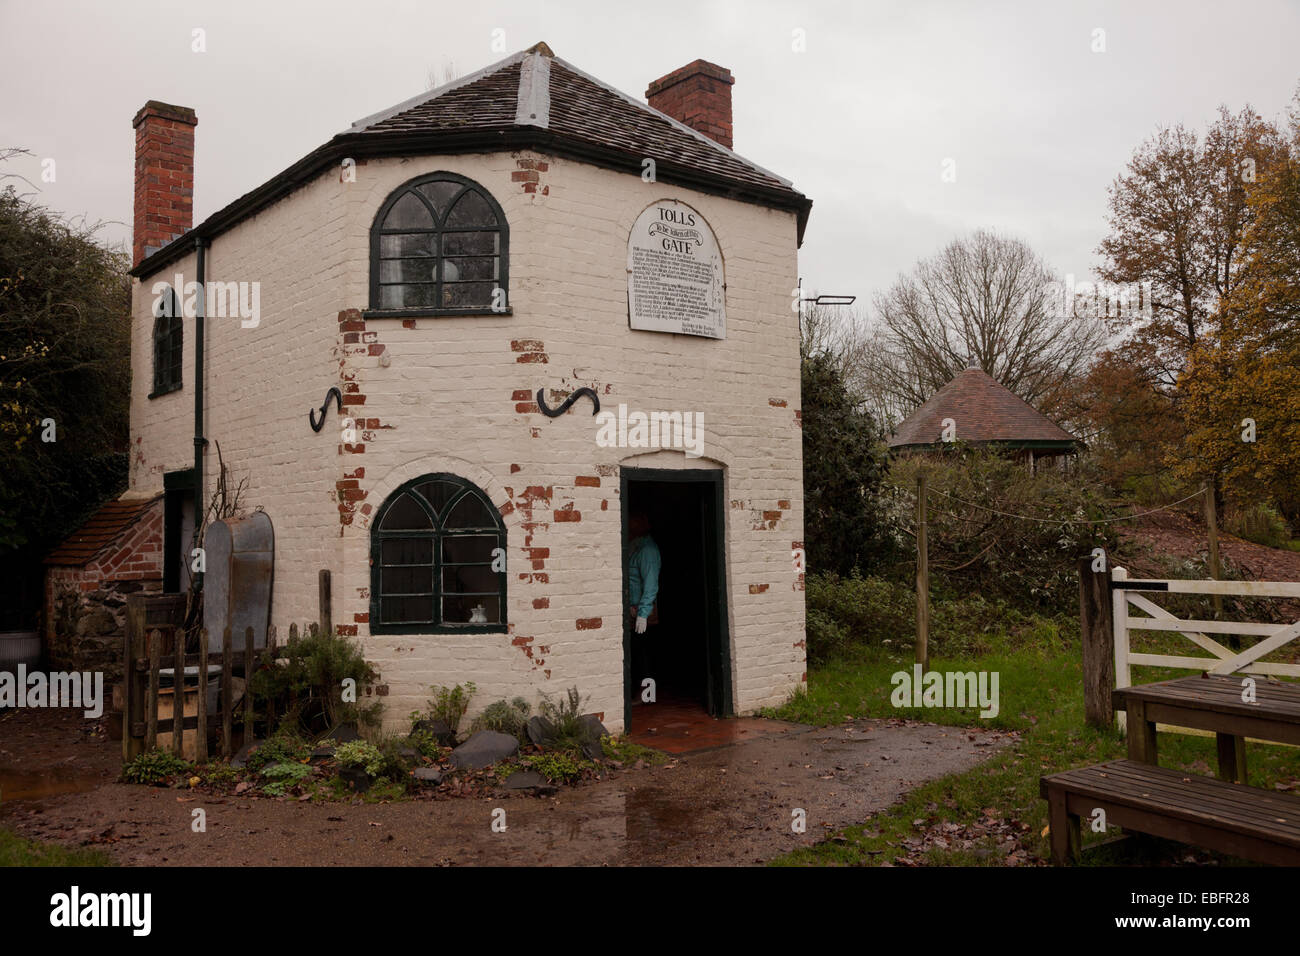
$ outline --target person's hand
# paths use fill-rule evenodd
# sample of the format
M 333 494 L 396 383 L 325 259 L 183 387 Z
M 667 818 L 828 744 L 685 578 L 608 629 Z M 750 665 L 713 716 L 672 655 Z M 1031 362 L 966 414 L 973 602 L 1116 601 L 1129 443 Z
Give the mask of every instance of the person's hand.
M 647 617 L 638 616 L 635 623 L 635 632 L 638 634 L 643 634 L 646 632 L 647 624 Z

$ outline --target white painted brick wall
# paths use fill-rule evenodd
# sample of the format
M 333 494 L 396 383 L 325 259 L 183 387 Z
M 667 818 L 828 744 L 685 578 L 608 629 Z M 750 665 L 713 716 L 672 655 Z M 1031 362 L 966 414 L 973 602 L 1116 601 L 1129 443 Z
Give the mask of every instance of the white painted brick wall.
M 450 471 L 476 483 L 508 514 L 510 635 L 373 635 L 358 621 L 358 635 L 388 688 L 386 723 L 395 729 L 428 698 L 430 684 L 477 683 L 476 710 L 496 698 L 560 693 L 576 683 L 613 730 L 622 728 L 621 556 L 618 465 L 723 468 L 726 505 L 727 587 L 734 702 L 738 713 L 780 703 L 804 680 L 804 592 L 790 560 L 792 544 L 803 540 L 797 319 L 790 306 L 797 281 L 795 216 L 542 154 L 502 154 L 367 161 L 348 185 L 333 170 L 215 240 L 207 254 L 209 280 L 261 282 L 261 325 L 243 330 L 237 318 L 208 318 L 205 488 L 212 491 L 218 444 L 234 479 L 248 478 L 244 504 L 265 508 L 277 530 L 273 621 L 281 628 L 317 618 L 317 571 L 332 569 L 335 623 L 348 625 L 369 612 L 369 533 L 357 523 L 341 525 L 335 483 L 361 466 L 364 504 L 375 508 L 406 479 L 434 471 Z M 369 230 L 379 205 L 409 178 L 440 170 L 465 174 L 496 196 L 510 224 L 510 301 L 514 315 L 418 319 L 412 329 L 393 319 L 367 321 L 366 339 L 384 345 L 392 364 L 386 368 L 361 345 L 344 347 L 338 314 L 368 307 Z M 726 259 L 728 337 L 722 341 L 629 330 L 627 321 L 626 248 L 631 223 L 650 202 L 666 198 L 685 202 L 705 215 Z M 195 274 L 192 256 L 135 286 L 131 488 L 160 490 L 164 471 L 187 468 L 193 460 L 193 322 L 186 322 L 184 390 L 152 400 L 152 282 Z M 599 448 L 588 401 L 558 419 L 517 412 L 513 392 L 584 386 L 596 388 L 604 407 L 704 413 L 705 457 L 690 460 L 678 452 Z M 354 380 L 366 403 L 356 413 L 389 426 L 368 434 L 364 454 L 339 453 L 339 417 L 332 406 L 322 433 L 311 432 L 306 415 L 342 379 Z M 544 584 L 531 579 L 521 494 L 527 486 L 551 487 L 553 497 L 533 508 L 532 548 L 549 548 Z M 548 162 L 534 194 L 510 179 L 520 158 Z M 520 363 L 511 342 L 541 340 L 548 362 Z M 578 522 L 556 522 L 551 513 L 571 503 L 582 515 Z M 576 477 L 596 475 L 603 470 L 599 488 L 575 486 Z M 603 627 L 578 631 L 577 620 L 599 617 Z

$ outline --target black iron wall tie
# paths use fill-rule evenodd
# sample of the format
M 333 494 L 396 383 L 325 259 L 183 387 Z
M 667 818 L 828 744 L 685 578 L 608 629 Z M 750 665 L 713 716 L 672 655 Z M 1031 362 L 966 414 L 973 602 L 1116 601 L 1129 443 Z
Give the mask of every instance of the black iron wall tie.
M 343 409 L 341 391 L 336 387 L 331 387 L 326 394 L 325 399 L 319 410 L 320 417 L 318 422 L 316 415 L 316 410 L 309 410 L 309 421 L 314 432 L 320 432 L 323 427 L 331 397 L 335 400 L 337 411 L 341 416 Z
M 544 389 L 538 389 L 536 397 L 537 405 L 544 415 L 554 418 L 562 415 L 582 397 L 589 397 L 593 403 L 593 416 L 599 413 L 600 405 L 598 395 L 592 388 L 582 387 L 573 392 L 555 409 L 549 408 L 544 399 Z

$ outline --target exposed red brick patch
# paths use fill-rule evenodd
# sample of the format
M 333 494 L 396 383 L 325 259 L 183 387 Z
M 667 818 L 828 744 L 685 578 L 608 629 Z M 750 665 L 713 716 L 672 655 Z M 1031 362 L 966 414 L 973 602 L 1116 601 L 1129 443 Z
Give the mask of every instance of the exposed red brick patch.
M 360 624 L 369 622 L 369 616 L 368 612 L 363 613 L 354 613 L 354 622 Z
M 596 617 L 594 618 L 585 618 L 576 620 L 576 630 L 585 630 L 598 629 L 602 627 L 602 618 Z
M 549 359 L 546 353 L 542 352 L 531 352 L 520 354 L 516 359 L 516 363 L 548 363 Z
M 512 391 L 511 400 L 516 402 L 532 400 L 533 396 L 532 392 L 526 389 L 516 389 Z
M 749 585 L 749 594 L 760 594 L 766 592 L 769 588 L 769 584 L 753 584 Z
M 553 517 L 556 522 L 577 522 L 581 521 L 581 513 L 573 508 L 572 502 L 563 508 L 553 512 Z
M 773 407 L 782 408 L 787 407 L 787 400 L 775 398 L 769 398 L 769 405 Z
M 519 352 L 544 351 L 545 347 L 541 340 L 529 339 L 511 340 L 511 347 L 512 351 Z
M 402 327 L 406 329 L 413 329 L 417 328 L 415 319 L 402 319 Z
M 521 466 L 517 464 L 510 464 L 510 473 L 513 474 L 517 473 L 521 470 Z
M 533 609 L 544 609 L 549 608 L 549 598 L 546 598 L 535 598 L 532 602 Z
M 359 627 L 355 624 L 350 625 L 342 624 L 335 624 L 335 630 L 337 634 L 348 636 L 357 636 L 359 632 Z
M 577 476 L 575 479 L 575 486 L 580 487 L 600 487 L 601 483 L 600 478 L 595 476 Z
M 598 464 L 596 467 L 597 474 L 603 477 L 611 477 L 615 475 L 617 471 L 617 466 L 610 464 Z
M 601 511 L 607 511 L 609 503 L 607 498 L 601 501 Z
M 791 504 L 789 500 L 781 499 L 783 500 L 778 500 L 778 508 L 784 510 L 790 510 Z
M 782 511 L 764 511 L 762 513 L 764 521 L 778 521 L 782 516 Z

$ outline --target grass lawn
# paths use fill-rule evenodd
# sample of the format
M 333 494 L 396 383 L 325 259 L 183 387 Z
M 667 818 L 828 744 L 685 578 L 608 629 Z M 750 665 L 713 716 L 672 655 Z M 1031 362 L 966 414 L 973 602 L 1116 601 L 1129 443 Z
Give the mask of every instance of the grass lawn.
M 912 668 L 911 649 L 869 648 L 853 659 L 809 670 L 808 690 L 767 715 L 817 725 L 835 724 L 851 717 L 907 718 L 948 725 L 993 727 L 1019 732 L 1018 740 L 972 770 L 935 780 L 911 792 L 901 803 L 810 848 L 798 850 L 774 861 L 775 865 L 875 865 L 905 862 L 933 865 L 1002 865 L 1008 862 L 1035 864 L 1049 860 L 1046 802 L 1039 795 L 1039 778 L 1043 774 L 1125 756 L 1125 743 L 1117 732 L 1100 732 L 1085 725 L 1077 625 L 1064 620 L 1039 619 L 1015 634 L 993 635 L 983 642 L 987 652 L 958 658 L 932 657 L 932 671 L 998 671 L 1001 712 L 986 721 L 975 710 L 895 708 L 890 703 L 892 673 Z M 1251 743 L 1248 747 L 1249 783 L 1268 788 L 1278 782 L 1300 793 L 1300 749 Z M 1161 732 L 1158 740 L 1161 765 L 1212 776 L 1217 767 L 1213 738 Z M 1104 847 L 1082 857 L 1084 865 L 1177 862 L 1188 850 L 1161 841 L 1142 839 Z M 1134 672 L 1134 683 L 1148 683 L 1188 672 L 1139 667 Z M 1105 839 L 1104 835 L 1091 833 L 1084 820 L 1084 847 Z M 1178 640 L 1173 634 L 1159 640 Z
M 111 857 L 99 850 L 67 849 L 57 845 L 24 839 L 8 830 L 0 829 L 0 866 L 41 866 L 45 867 L 72 866 L 103 867 L 112 865 Z

